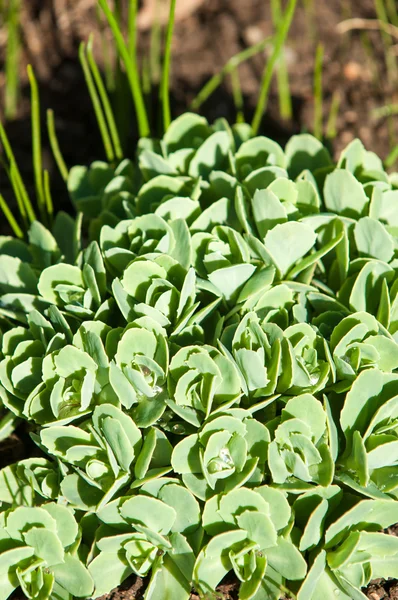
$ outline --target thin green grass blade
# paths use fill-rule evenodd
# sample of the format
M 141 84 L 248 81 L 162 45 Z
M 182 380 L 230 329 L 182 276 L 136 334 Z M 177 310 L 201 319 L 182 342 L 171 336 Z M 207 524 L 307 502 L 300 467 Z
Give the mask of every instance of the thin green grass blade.
M 394 118 L 391 114 L 387 119 L 387 123 L 389 138 L 389 142 L 390 150 L 396 147 L 397 143 L 395 127 L 395 120 Z
M 16 220 L 11 210 L 8 206 L 3 196 L 0 193 L 0 208 L 8 222 L 14 233 L 17 238 L 23 238 L 23 232 Z
M 147 100 L 150 96 L 152 88 L 151 74 L 150 65 L 150 59 L 145 55 L 142 60 L 142 71 L 141 75 L 143 92 Z
M 126 148 L 127 144 L 128 133 L 131 128 L 132 117 L 131 100 L 128 88 L 129 84 L 122 61 L 119 54 L 117 54 L 115 65 L 115 88 L 113 96 L 113 102 L 114 110 L 117 120 L 117 128 L 120 133 L 121 141 L 122 145 Z M 113 0 L 114 9 L 113 12 L 117 26 L 120 32 L 123 32 L 124 5 L 128 3 L 121 0 Z
M 130 55 L 117 22 L 106 0 L 97 0 L 103 11 L 113 33 L 114 37 L 120 57 L 124 64 L 134 101 L 137 117 L 140 137 L 148 137 L 150 134 L 150 129 L 140 83 L 139 74 L 136 61 Z
M 311 40 L 315 39 L 316 32 L 316 28 L 314 4 L 314 0 L 303 0 L 306 17 L 306 24 L 308 28 L 308 33 Z
M 263 74 L 260 93 L 255 112 L 252 123 L 252 129 L 255 136 L 258 132 L 265 109 L 266 110 L 270 86 L 274 69 L 282 50 L 288 34 L 295 11 L 297 0 L 289 0 L 288 5 L 283 16 L 282 16 L 278 30 L 274 38 L 274 48 L 271 56 L 267 62 Z
M 13 168 L 12 163 L 10 167 L 6 164 L 4 160 L 0 156 L 0 163 L 6 174 L 11 184 L 17 204 L 18 210 L 24 225 L 26 231 L 29 225 L 28 220 L 26 208 L 17 183 L 15 180 L 15 168 Z
M 52 109 L 47 109 L 47 127 L 48 135 L 52 152 L 60 173 L 64 181 L 67 181 L 68 177 L 68 169 L 65 162 L 61 152 L 56 132 L 55 124 L 54 113 Z
M 112 142 L 115 156 L 120 161 L 123 157 L 123 152 L 111 104 L 100 72 L 93 55 L 93 39 L 91 35 L 87 45 L 87 55 L 88 63 L 92 73 L 102 104 L 108 128 Z
M 46 209 L 48 217 L 49 223 L 51 225 L 53 221 L 54 210 L 50 184 L 50 178 L 48 170 L 44 170 L 43 175 L 43 182 L 44 192 L 46 204 Z
M 152 84 L 156 86 L 159 84 L 161 77 L 161 59 L 162 33 L 160 21 L 158 17 L 159 11 L 159 0 L 155 0 L 155 13 L 151 28 L 150 41 L 150 68 Z
M 202 105 L 215 91 L 221 84 L 225 76 L 232 73 L 239 65 L 265 49 L 265 47 L 271 43 L 272 39 L 273 38 L 269 37 L 256 44 L 247 48 L 229 59 L 222 69 L 209 80 L 199 92 L 190 105 L 191 110 L 198 110 Z
M 19 24 L 20 0 L 10 0 L 6 17 L 6 24 L 8 37 L 7 42 L 5 72 L 7 84 L 5 90 L 5 115 L 7 119 L 12 119 L 16 117 L 19 93 L 19 87 L 20 83 L 19 74 L 20 41 Z
M 337 134 L 337 121 L 340 107 L 342 98 L 341 99 L 341 94 L 339 90 L 335 90 L 332 97 L 331 105 L 330 109 L 329 116 L 326 128 L 326 137 L 329 139 L 334 139 Z
M 163 68 L 161 86 L 161 91 L 163 115 L 164 132 L 167 130 L 171 122 L 170 99 L 169 89 L 170 83 L 171 50 L 175 18 L 175 14 L 176 0 L 170 0 L 170 10 L 166 36 Z
M 131 57 L 136 64 L 136 56 L 137 34 L 137 20 L 138 0 L 130 0 L 128 10 L 128 46 Z
M 236 122 L 241 123 L 245 122 L 244 109 L 244 103 L 240 81 L 239 73 L 237 67 L 231 71 L 230 75 L 232 88 L 233 97 L 236 111 Z
M 106 34 L 102 17 L 102 13 L 100 8 L 98 4 L 96 4 L 96 18 L 100 34 L 104 67 L 106 85 L 108 92 L 114 92 L 115 88 L 115 67 L 113 58 L 111 45 L 108 42 Z
M 384 30 L 381 32 L 385 51 L 385 57 L 387 68 L 389 80 L 392 81 L 394 80 L 397 74 L 397 69 L 396 58 L 393 52 L 393 46 L 394 42 L 391 34 Z M 377 18 L 384 23 L 389 23 L 389 21 L 384 0 L 374 0 L 375 10 L 376 10 Z
M 79 56 L 87 86 L 91 99 L 97 120 L 105 151 L 108 162 L 112 162 L 115 157 L 111 139 L 108 130 L 105 117 L 98 94 L 88 63 L 86 55 L 86 44 L 82 42 L 79 48 Z
M 279 106 L 281 115 L 283 119 L 292 119 L 292 101 L 290 92 L 288 71 L 285 56 L 284 49 L 282 49 L 281 54 L 277 68 L 278 93 L 279 97 Z M 271 6 L 273 22 L 276 29 L 279 27 L 282 15 L 282 11 L 281 0 L 271 0 Z
M 390 168 L 397 162 L 398 158 L 398 145 L 390 152 L 385 161 L 385 166 L 388 168 Z
M 29 80 L 31 89 L 31 119 L 32 139 L 33 161 L 37 205 L 38 205 L 41 218 L 44 223 L 46 220 L 46 206 L 44 194 L 43 178 L 42 157 L 41 131 L 40 114 L 40 101 L 37 81 L 31 65 L 28 65 L 27 70 Z
M 12 162 L 6 172 L 8 176 L 12 186 L 17 203 L 18 209 L 21 216 L 23 220 L 25 229 L 27 230 L 29 226 L 29 221 L 32 222 L 32 220 L 28 215 L 24 199 L 23 191 L 21 189 L 16 166 L 16 163 Z
M 379 119 L 387 117 L 398 114 L 398 104 L 396 103 L 392 103 L 390 104 L 385 105 L 376 108 L 371 111 L 371 114 L 374 119 Z
M 322 81 L 323 69 L 324 47 L 320 42 L 317 47 L 316 53 L 314 75 L 314 123 L 313 127 L 314 131 L 314 136 L 322 140 L 323 132 L 323 90 Z
M 362 47 L 366 55 L 368 65 L 370 70 L 372 74 L 372 80 L 375 85 L 379 85 L 380 79 L 379 68 L 378 63 L 375 56 L 375 50 L 369 35 L 368 31 L 365 30 L 360 32 L 360 38 Z
M 17 199 L 20 198 L 21 202 L 20 209 L 22 218 L 26 219 L 27 218 L 32 222 L 37 219 L 25 186 L 22 179 L 16 160 L 3 125 L 0 120 L 0 142 L 2 143 L 9 165 L 9 176 L 13 189 L 15 195 Z
M 390 21 L 393 25 L 398 26 L 398 13 L 397 6 L 395 0 L 386 0 L 386 10 L 388 14 L 388 17 Z

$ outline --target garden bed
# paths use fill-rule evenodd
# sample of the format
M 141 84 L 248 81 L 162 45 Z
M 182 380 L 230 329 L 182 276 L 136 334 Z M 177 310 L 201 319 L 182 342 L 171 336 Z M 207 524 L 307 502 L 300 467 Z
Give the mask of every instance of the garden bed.
M 292 135 L 304 130 L 312 130 L 314 121 L 313 80 L 314 58 L 319 39 L 326 46 L 323 73 L 323 122 L 325 134 L 332 131 L 327 116 L 338 97 L 340 105 L 335 125 L 336 132 L 325 141 L 335 156 L 355 137 L 360 137 L 367 147 L 385 159 L 396 145 L 398 128 L 393 115 L 377 113 L 380 107 L 395 104 L 398 93 L 386 74 L 385 49 L 380 31 L 374 31 L 375 16 L 372 0 L 356 3 L 333 1 L 326 3 L 308 3 L 308 7 L 299 6 L 286 48 L 293 113 L 291 119 L 283 119 L 280 114 L 278 94 L 275 84 L 260 133 L 277 141 L 283 146 Z M 55 37 L 52 19 L 60 18 L 55 11 L 47 10 L 45 2 L 31 6 L 34 27 L 44 35 L 37 46 L 26 43 L 22 63 L 33 62 L 40 80 L 43 117 L 46 108 L 51 107 L 56 114 L 58 135 L 67 165 L 88 164 L 93 160 L 102 158 L 97 128 L 79 64 L 76 56 L 79 39 L 96 26 L 96 19 L 89 2 L 81 2 L 81 12 L 75 9 L 67 27 Z M 195 2 L 192 11 L 187 10 L 177 21 L 173 48 L 172 111 L 174 117 L 185 111 L 209 77 L 220 71 L 229 58 L 272 32 L 270 15 L 262 0 L 252 0 L 243 3 L 239 0 L 204 0 Z M 31 141 L 26 134 L 30 122 L 26 83 L 22 70 L 23 96 L 16 119 L 8 124 L 7 130 L 25 181 L 34 189 L 31 162 Z M 240 68 L 240 76 L 247 121 L 251 118 L 255 107 L 265 56 L 257 56 Z M 0 467 L 37 453 L 25 425 L 21 425 L 11 437 L 0 444 Z M 211 121 L 224 116 L 232 123 L 236 114 L 229 79 L 205 102 L 200 112 Z M 148 580 L 131 576 L 116 590 L 104 596 L 100 600 L 126 600 L 143 598 Z M 398 585 L 396 580 L 374 580 L 365 591 L 369 600 L 398 599 Z M 52 176 L 53 194 L 59 208 L 68 208 L 68 196 L 63 183 L 57 174 L 49 149 L 44 143 L 44 161 Z M 222 600 L 237 600 L 239 584 L 229 578 L 219 586 L 218 591 Z M 150 45 L 149 34 L 143 12 L 140 51 L 143 56 Z M 138 133 L 132 129 L 128 138 L 132 158 Z M 0 190 L 8 201 L 13 193 L 3 181 Z M 8 231 L 1 221 L 0 234 Z M 346 32 L 342 32 L 341 22 L 346 22 Z M 159 108 L 153 100 L 153 114 Z M 24 35 L 29 36 L 29 28 L 24 28 Z M 394 526 L 387 532 L 396 535 Z M 190 600 L 199 600 L 194 592 Z M 158 123 L 153 119 L 155 131 Z

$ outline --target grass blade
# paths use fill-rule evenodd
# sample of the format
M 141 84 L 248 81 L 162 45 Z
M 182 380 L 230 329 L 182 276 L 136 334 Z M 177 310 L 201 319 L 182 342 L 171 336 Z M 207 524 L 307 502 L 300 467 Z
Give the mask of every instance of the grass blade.
M 3 196 L 0 193 L 0 208 L 4 214 L 4 215 L 13 231 L 16 237 L 23 238 L 23 232 L 16 220 L 12 212 L 8 206 Z
M 93 39 L 91 35 L 87 45 L 87 58 L 103 107 L 109 131 L 113 145 L 115 155 L 118 160 L 123 159 L 123 152 L 114 116 L 110 101 L 101 75 L 93 55 Z
M 29 226 L 29 221 L 32 222 L 32 218 L 28 218 L 28 214 L 24 200 L 23 190 L 21 192 L 21 186 L 18 178 L 18 174 L 16 166 L 16 163 L 12 162 L 7 170 L 7 174 L 11 183 L 17 203 L 18 209 L 21 216 L 24 222 L 25 229 L 27 230 Z
M 20 46 L 19 23 L 20 0 L 10 0 L 8 8 L 8 12 L 6 18 L 6 24 L 8 35 L 6 54 L 6 59 L 5 72 L 7 84 L 5 90 L 5 115 L 7 119 L 12 119 L 16 116 L 19 91 L 19 64 Z
M 50 183 L 50 178 L 48 170 L 44 170 L 43 176 L 44 196 L 45 194 L 46 207 L 49 223 L 52 224 L 54 211 L 53 206 Z
M 60 173 L 64 181 L 67 181 L 68 177 L 68 169 L 62 155 L 59 144 L 56 132 L 55 124 L 54 113 L 52 109 L 47 109 L 47 125 L 48 135 L 52 152 Z
M 137 18 L 138 0 L 130 0 L 129 4 L 128 15 L 128 46 L 131 58 L 133 59 L 133 63 L 136 63 L 136 55 L 137 33 Z
M 163 70 L 162 74 L 161 89 L 164 131 L 167 130 L 171 122 L 170 99 L 169 91 L 170 79 L 171 50 L 175 17 L 176 0 L 170 0 L 170 10 L 166 36 L 166 42 L 165 46 Z
M 190 108 L 193 110 L 198 110 L 202 105 L 214 92 L 221 84 L 225 76 L 232 73 L 241 63 L 249 59 L 266 48 L 265 47 L 270 44 L 272 38 L 268 37 L 260 42 L 247 48 L 229 59 L 222 69 L 209 80 L 199 92 L 191 103 Z
M 292 119 L 292 102 L 289 85 L 289 78 L 285 56 L 284 50 L 282 49 L 277 70 L 278 89 L 280 113 L 283 119 Z M 276 29 L 279 27 L 282 15 L 281 0 L 271 0 L 271 5 L 273 22 Z
M 274 48 L 271 56 L 267 62 L 263 75 L 262 80 L 260 93 L 255 112 L 252 123 L 252 129 L 255 136 L 258 132 L 262 118 L 267 106 L 268 96 L 273 73 L 275 66 L 283 48 L 295 11 L 297 0 L 290 0 L 284 14 L 281 18 L 280 25 L 276 34 L 274 37 Z
M 388 14 L 389 18 L 393 25 L 398 26 L 398 12 L 395 0 L 386 0 L 386 7 Z
M 42 157 L 41 131 L 40 116 L 40 100 L 37 82 L 31 65 L 28 65 L 27 70 L 29 80 L 31 89 L 31 118 L 32 138 L 33 164 L 37 202 L 42 220 L 46 221 L 46 206 L 44 194 L 43 180 Z
M 332 97 L 331 105 L 330 109 L 329 116 L 326 128 L 326 137 L 329 139 L 334 139 L 337 134 L 337 120 L 339 112 L 341 101 L 342 100 L 340 90 L 335 90 Z
M 130 56 L 128 49 L 116 20 L 106 0 L 97 0 L 103 11 L 114 36 L 119 55 L 125 66 L 126 71 L 133 97 L 137 116 L 140 137 L 148 137 L 150 134 L 150 130 L 145 105 L 141 88 L 139 75 L 136 60 Z
M 103 110 L 101 105 L 92 74 L 91 73 L 86 55 L 86 46 L 84 42 L 81 42 L 79 49 L 79 57 L 83 70 L 84 75 L 91 99 L 98 124 L 108 162 L 112 162 L 115 157 L 110 136 L 108 130 Z
M 390 152 L 385 161 L 385 166 L 388 168 L 390 168 L 397 162 L 398 158 L 398 145 Z
M 245 122 L 244 111 L 244 103 L 243 98 L 238 69 L 236 68 L 231 71 L 230 75 L 232 88 L 233 97 L 236 111 L 236 122 L 241 123 Z
M 154 0 L 155 4 L 155 13 L 151 28 L 150 39 L 150 68 L 152 85 L 153 83 L 156 87 L 159 83 L 161 78 L 161 32 L 162 34 L 160 21 L 158 17 L 159 11 L 159 4 L 160 0 Z
M 5 154 L 9 163 L 9 178 L 11 182 L 15 196 L 21 200 L 20 207 L 21 216 L 26 220 L 27 217 L 32 222 L 36 220 L 36 216 L 18 167 L 10 144 L 5 130 L 3 125 L 0 120 L 0 141 L 4 148 Z
M 320 42 L 317 47 L 316 53 L 314 75 L 314 123 L 313 127 L 314 131 L 314 136 L 322 140 L 323 130 L 323 98 L 322 79 L 323 69 L 324 47 Z
M 114 58 L 111 46 L 108 42 L 106 32 L 103 21 L 102 14 L 101 10 L 98 4 L 96 4 L 96 18 L 100 34 L 104 67 L 106 85 L 108 92 L 114 92 L 115 88 L 115 71 Z
M 386 30 L 382 30 L 382 37 L 385 50 L 385 57 L 387 66 L 388 76 L 391 82 L 395 78 L 397 71 L 396 59 L 392 52 L 393 42 L 392 36 Z M 377 17 L 382 23 L 389 24 L 389 22 L 384 1 L 385 0 L 374 0 L 375 8 Z

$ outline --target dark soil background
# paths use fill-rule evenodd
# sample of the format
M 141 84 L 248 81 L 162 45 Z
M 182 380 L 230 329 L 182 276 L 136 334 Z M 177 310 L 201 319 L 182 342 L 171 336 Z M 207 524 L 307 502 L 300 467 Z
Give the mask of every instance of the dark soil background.
M 293 105 L 293 118 L 287 122 L 280 117 L 277 88 L 274 81 L 260 132 L 284 144 L 291 135 L 304 130 L 311 131 L 313 124 L 313 78 L 315 50 L 320 41 L 325 47 L 323 78 L 325 126 L 333 95 L 337 92 L 341 98 L 336 137 L 329 142 L 335 155 L 355 137 L 360 137 L 367 147 L 385 159 L 398 142 L 398 116 L 376 118 L 374 110 L 387 104 L 398 104 L 398 78 L 387 77 L 385 48 L 381 32 L 377 28 L 374 0 L 300 0 L 286 47 L 286 54 Z M 99 28 L 94 0 L 22 0 L 21 30 L 23 47 L 20 64 L 21 94 L 17 118 L 7 124 L 7 131 L 28 190 L 34 193 L 31 153 L 29 90 L 27 85 L 26 64 L 32 63 L 40 84 L 43 125 L 46 108 L 54 109 L 58 136 L 67 165 L 84 164 L 104 157 L 97 127 L 77 56 L 79 43 Z M 173 50 L 171 93 L 173 117 L 183 112 L 209 78 L 220 70 L 229 58 L 273 32 L 269 0 L 178 0 Z M 267 56 L 266 51 L 240 66 L 239 72 L 245 103 L 245 117 L 250 120 L 256 103 L 261 76 Z M 200 110 L 210 121 L 222 116 L 234 121 L 235 113 L 229 79 L 222 85 Z M 144 60 L 149 51 L 152 15 L 156 0 L 143 0 L 140 5 L 139 24 L 139 57 Z M 67 193 L 54 165 L 45 134 L 43 144 L 44 166 L 50 170 L 55 207 L 68 208 Z M 0 446 L 0 466 L 18 460 L 31 451 L 16 434 Z M 145 580 L 129 579 L 116 591 L 106 596 L 104 600 L 126 600 L 143 598 Z M 398 599 L 398 583 L 394 580 L 379 580 L 368 587 L 367 595 L 370 600 Z M 0 117 L 3 118 L 5 78 L 4 65 L 7 33 L 0 23 Z M 237 585 L 227 580 L 219 589 L 225 600 L 237 600 Z M 361 28 L 340 34 L 338 24 L 351 18 L 362 18 Z M 127 154 L 133 157 L 137 134 L 131 117 L 131 127 L 127 132 Z M 0 164 L 0 192 L 12 203 L 12 192 Z M 155 90 L 150 103 L 153 131 L 159 132 Z M 398 55 L 398 29 L 392 29 L 392 52 Z M 97 33 L 95 49 L 100 65 L 102 59 L 100 37 Z M 165 9 L 155 12 L 163 23 L 167 18 L 167 1 Z M 3 218 L 0 214 L 0 233 L 9 232 Z M 133 117 L 129 103 L 121 110 Z

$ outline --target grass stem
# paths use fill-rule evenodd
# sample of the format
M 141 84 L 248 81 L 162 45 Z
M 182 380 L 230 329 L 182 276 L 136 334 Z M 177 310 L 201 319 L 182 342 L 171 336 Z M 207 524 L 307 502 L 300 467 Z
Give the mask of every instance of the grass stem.
M 326 137 L 329 139 L 334 139 L 337 134 L 337 120 L 342 99 L 341 94 L 339 90 L 335 90 L 335 92 L 333 93 L 329 115 L 326 127 Z
M 238 68 L 236 68 L 231 71 L 230 75 L 232 88 L 233 97 L 236 111 L 236 122 L 241 123 L 245 122 L 244 111 L 244 103 L 240 81 Z
M 0 142 L 2 143 L 9 165 L 9 178 L 15 195 L 18 201 L 19 197 L 21 202 L 20 206 L 20 210 L 22 218 L 27 219 L 31 222 L 37 219 L 28 194 L 24 184 L 14 155 L 5 130 L 3 125 L 0 120 Z
M 147 137 L 151 134 L 148 120 L 143 96 L 140 84 L 139 72 L 135 58 L 130 56 L 129 51 L 124 40 L 119 26 L 106 0 L 98 0 L 99 4 L 103 11 L 113 34 L 119 55 L 124 64 L 132 94 L 134 101 L 137 117 L 139 132 L 140 137 Z
M 41 130 L 40 101 L 38 87 L 36 78 L 34 74 L 32 66 L 28 64 L 27 71 L 31 89 L 31 121 L 32 139 L 33 165 L 37 203 L 42 221 L 46 222 L 46 205 L 44 193 L 43 179 L 42 156 Z
M 110 136 L 108 130 L 105 117 L 95 84 L 93 76 L 90 69 L 86 55 L 86 44 L 82 41 L 79 48 L 79 56 L 87 86 L 91 99 L 98 124 L 108 162 L 112 162 L 114 160 L 115 156 Z
M 52 152 L 60 173 L 64 181 L 67 181 L 68 177 L 68 169 L 62 155 L 56 132 L 55 124 L 54 113 L 52 109 L 47 109 L 47 127 L 48 135 Z
M 87 55 L 88 63 L 92 73 L 100 98 L 103 108 L 114 150 L 115 155 L 118 160 L 123 159 L 123 152 L 111 104 L 100 72 L 93 55 L 93 37 L 90 36 L 87 46 Z
M 16 237 L 23 238 L 23 232 L 16 220 L 12 212 L 6 202 L 3 196 L 0 193 L 0 208 L 8 222 Z
M 319 43 L 317 47 L 316 53 L 314 75 L 314 123 L 313 127 L 314 131 L 314 136 L 322 140 L 323 132 L 323 95 L 322 78 L 323 70 L 324 48 L 323 44 Z
M 44 170 L 43 175 L 43 181 L 44 193 L 46 204 L 46 209 L 48 217 L 49 225 L 52 225 L 54 212 L 52 197 L 51 192 L 50 182 L 50 178 L 48 170 Z
M 9 0 L 8 9 L 6 16 L 6 25 L 8 37 L 7 41 L 6 56 L 5 72 L 7 84 L 5 90 L 5 115 L 7 119 L 12 119 L 16 117 L 19 92 L 19 65 L 20 45 L 19 22 L 20 0 Z
M 170 92 L 169 88 L 170 84 L 170 76 L 171 54 L 173 34 L 175 18 L 175 14 L 176 0 L 170 0 L 170 10 L 167 28 L 162 77 L 161 84 L 161 91 L 163 115 L 163 122 L 164 130 L 166 132 L 171 122 L 170 99 Z
M 264 69 L 259 97 L 252 123 L 252 129 L 255 136 L 257 134 L 264 114 L 266 110 L 270 86 L 274 69 L 282 51 L 286 38 L 288 34 L 295 11 L 297 0 L 289 0 L 288 5 L 283 16 L 282 16 L 278 30 L 274 38 L 274 46 L 272 54 L 268 61 Z
M 289 78 L 284 50 L 282 49 L 277 68 L 277 76 L 280 112 L 283 119 L 292 119 L 292 103 L 289 85 Z M 271 6 L 273 23 L 276 31 L 280 25 L 282 14 L 281 0 L 271 0 Z
M 272 38 L 268 37 L 260 42 L 245 49 L 229 59 L 222 69 L 209 80 L 199 92 L 191 103 L 190 108 L 193 110 L 198 110 L 202 105 L 215 91 L 221 84 L 225 76 L 232 73 L 240 64 L 249 59 L 258 53 L 264 50 L 266 46 L 270 44 Z

